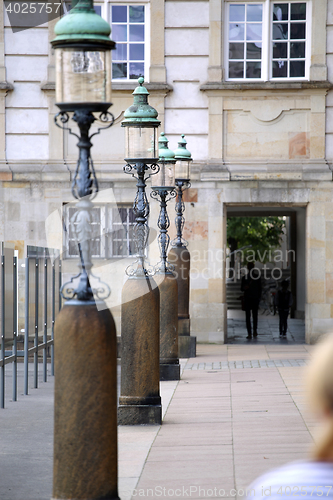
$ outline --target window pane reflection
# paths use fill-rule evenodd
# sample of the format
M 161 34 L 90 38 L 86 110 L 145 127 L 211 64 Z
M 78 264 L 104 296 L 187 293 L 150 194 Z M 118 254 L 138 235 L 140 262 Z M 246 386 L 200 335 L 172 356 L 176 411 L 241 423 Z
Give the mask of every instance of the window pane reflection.
M 245 6 L 244 4 L 242 5 L 230 5 L 229 18 L 230 21 L 245 21 Z
M 125 25 L 118 25 L 112 24 L 112 37 L 114 41 L 127 41 L 127 26 Z
M 306 18 L 306 3 L 291 3 L 291 20 L 305 20 Z
M 290 44 L 290 57 L 293 58 L 305 58 L 305 42 L 300 42 L 296 43 L 294 42 Z
M 112 21 L 115 22 L 127 22 L 127 7 L 125 6 L 112 6 Z
M 244 43 L 230 43 L 229 46 L 229 59 L 243 59 L 244 57 Z
M 130 50 L 129 56 L 130 60 L 143 60 L 144 58 L 144 45 L 142 44 L 130 44 L 129 47 L 129 52 Z
M 247 48 L 246 55 L 247 59 L 261 59 L 261 43 L 247 43 Z
M 274 43 L 273 46 L 273 58 L 287 58 L 287 47 L 288 49 L 287 43 Z
M 274 4 L 273 9 L 273 21 L 289 20 L 288 19 L 288 3 L 282 3 L 280 4 Z
M 112 78 L 115 79 L 122 79 L 127 78 L 127 63 L 113 63 L 112 66 Z
M 287 61 L 273 61 L 272 66 L 272 76 L 275 77 L 287 77 Z
M 123 60 L 127 60 L 127 45 L 125 44 L 118 44 L 117 43 L 116 48 L 113 52 L 112 56 L 115 61 Z
M 229 39 L 232 40 L 244 40 L 244 24 L 230 24 L 229 27 Z
M 261 40 L 262 38 L 262 25 L 260 24 L 249 24 L 251 23 L 247 24 L 247 34 L 246 39 L 249 40 Z
M 261 62 L 247 62 L 246 65 L 246 77 L 249 78 L 260 78 L 261 76 Z
M 130 25 L 129 29 L 130 31 L 129 36 L 129 40 L 132 41 L 143 41 L 144 39 L 144 25 Z
M 232 78 L 244 78 L 244 63 L 242 62 L 230 62 L 229 65 L 229 77 Z
M 129 78 L 132 79 L 136 79 L 143 75 L 144 73 L 144 63 L 130 63 L 129 66 Z
M 253 22 L 254 21 L 262 21 L 262 5 L 258 4 L 260 5 L 248 5 L 247 8 L 247 21 Z
M 273 40 L 288 39 L 288 24 L 286 23 L 274 23 L 273 26 Z
M 129 9 L 129 22 L 132 23 L 142 23 L 145 21 L 144 16 L 144 6 L 130 6 Z
M 304 77 L 305 75 L 305 61 L 290 61 L 290 77 Z
M 290 38 L 293 39 L 305 39 L 305 34 L 306 30 L 305 23 L 291 23 L 290 28 Z

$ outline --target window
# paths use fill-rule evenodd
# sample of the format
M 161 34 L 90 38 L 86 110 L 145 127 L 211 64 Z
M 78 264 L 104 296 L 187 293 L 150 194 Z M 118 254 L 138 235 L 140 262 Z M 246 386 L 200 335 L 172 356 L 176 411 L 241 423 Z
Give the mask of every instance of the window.
M 115 258 L 132 256 L 135 251 L 133 232 L 133 228 L 135 219 L 132 207 L 126 206 L 121 206 L 115 207 L 110 205 L 100 206 L 95 206 L 91 209 L 92 225 L 92 242 L 91 244 L 92 258 Z M 77 258 L 79 254 L 73 226 L 71 221 L 77 210 L 75 206 L 71 205 L 65 205 L 63 213 L 64 229 L 64 258 Z
M 148 31 L 148 26 L 147 5 L 139 5 L 113 4 L 106 2 L 105 7 L 101 5 L 94 5 L 95 12 L 109 22 L 111 26 L 111 39 L 116 42 L 116 49 L 111 51 L 112 63 L 112 79 L 122 81 L 126 80 L 137 79 L 141 76 L 147 78 L 148 71 L 144 69 L 147 65 L 148 58 L 146 38 Z M 71 9 L 71 2 L 67 0 L 63 1 L 64 13 L 68 14 Z
M 307 62 L 309 61 L 307 37 L 309 13 L 309 2 L 273 2 L 269 0 L 261 2 L 248 2 L 244 3 L 232 2 L 227 3 L 227 16 L 228 22 L 227 31 L 227 80 L 234 80 L 247 79 L 251 80 L 292 79 L 308 79 L 308 67 Z
M 136 79 L 144 75 L 145 57 L 145 18 L 146 14 L 144 5 L 111 5 L 111 18 L 112 38 L 116 43 L 116 49 L 112 51 L 112 78 L 115 79 L 125 80 Z

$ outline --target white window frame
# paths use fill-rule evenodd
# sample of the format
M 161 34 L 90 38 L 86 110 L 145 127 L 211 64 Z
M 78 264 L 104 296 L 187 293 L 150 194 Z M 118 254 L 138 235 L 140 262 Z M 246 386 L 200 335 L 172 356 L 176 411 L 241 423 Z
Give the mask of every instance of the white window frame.
M 111 25 L 111 6 L 114 5 L 132 6 L 139 5 L 143 5 L 145 8 L 145 20 L 144 25 L 145 29 L 144 48 L 144 76 L 145 82 L 149 82 L 150 53 L 150 4 L 146 1 L 134 0 L 127 2 L 122 1 L 118 2 L 114 0 L 104 0 L 94 2 L 94 6 L 101 6 L 101 17 L 105 20 Z M 135 79 L 126 78 L 120 78 L 118 79 L 112 78 L 112 63 L 111 66 L 111 74 L 112 82 L 121 83 L 125 83 L 129 82 L 136 81 Z M 69 11 L 67 8 L 67 4 L 70 3 L 70 0 L 62 0 L 64 7 L 65 13 L 66 15 Z M 111 63 L 112 61 L 112 50 L 111 52 Z M 110 37 L 112 40 L 112 31 Z
M 107 218 L 105 227 L 113 233 L 117 227 L 125 226 L 126 230 L 126 247 L 127 249 L 126 254 L 113 254 L 112 241 L 120 241 L 124 242 L 125 240 L 117 238 L 113 238 L 111 242 L 111 248 L 109 248 L 108 244 L 109 243 L 105 242 L 106 252 L 107 258 L 124 258 L 134 256 L 136 247 L 135 245 L 134 232 L 134 221 L 130 224 L 129 217 L 129 210 L 133 209 L 133 205 L 119 205 L 115 206 L 111 205 L 106 206 Z M 127 219 L 125 225 L 118 221 L 113 221 L 113 209 L 120 209 L 122 208 L 127 209 Z M 132 226 L 132 240 L 130 237 L 130 229 Z M 132 248 L 132 252 L 129 251 L 130 244 Z
M 132 6 L 143 5 L 145 9 L 144 36 L 144 76 L 145 82 L 149 82 L 150 50 L 150 5 L 144 1 L 118 2 L 116 1 L 105 1 L 105 7 L 103 11 L 103 18 L 105 10 L 107 13 L 106 19 L 111 26 L 111 7 L 115 5 L 124 6 Z M 126 82 L 131 82 L 136 81 L 136 79 L 124 78 L 112 78 L 112 81 L 117 83 Z M 111 33 L 111 39 L 112 37 L 112 31 Z M 112 64 L 111 66 L 111 72 L 112 70 Z M 112 58 L 112 52 L 111 55 Z
M 135 248 L 134 232 L 131 240 L 129 236 L 130 235 L 129 228 L 135 224 L 129 222 L 129 213 L 127 213 L 127 219 L 126 223 L 127 233 L 127 251 L 125 255 L 113 254 L 112 242 L 109 244 L 107 236 L 110 232 L 112 234 L 115 227 L 120 227 L 121 225 L 119 221 L 113 222 L 113 209 L 125 208 L 129 210 L 134 208 L 131 204 L 124 204 L 116 205 L 112 204 L 102 205 L 94 204 L 94 209 L 100 209 L 100 226 L 98 236 L 100 240 L 100 254 L 92 254 L 92 259 L 113 259 L 126 258 L 135 255 Z M 63 220 L 64 224 L 63 233 L 63 259 L 78 259 L 78 250 L 76 254 L 69 254 L 69 230 L 70 226 L 69 209 L 73 208 L 75 211 L 75 205 L 70 203 L 63 206 Z M 130 243 L 132 252 L 128 252 Z M 116 242 L 121 240 L 115 239 Z
M 270 81 L 274 82 L 309 81 L 311 57 L 311 34 L 312 4 L 311 0 L 229 0 L 225 2 L 224 45 L 225 49 L 224 54 L 226 81 L 235 82 L 261 82 Z M 305 77 L 272 77 L 272 44 L 273 46 L 272 33 L 273 25 L 272 20 L 272 7 L 273 3 L 298 3 L 303 2 L 307 4 L 306 34 Z M 252 4 L 263 4 L 262 39 L 262 67 L 261 78 L 229 78 L 229 6 L 233 4 Z

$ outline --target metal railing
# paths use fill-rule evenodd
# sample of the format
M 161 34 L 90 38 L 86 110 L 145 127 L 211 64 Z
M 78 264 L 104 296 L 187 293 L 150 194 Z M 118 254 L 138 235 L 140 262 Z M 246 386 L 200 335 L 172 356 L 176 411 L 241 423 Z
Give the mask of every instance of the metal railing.
M 1 255 L 0 292 L 0 318 L 1 340 L 0 371 L 0 408 L 4 408 L 5 402 L 5 366 L 9 363 L 13 363 L 12 399 L 17 402 L 17 363 L 18 357 L 24 357 L 24 386 L 23 393 L 27 396 L 29 389 L 29 358 L 33 357 L 33 387 L 38 389 L 39 361 L 39 354 L 42 353 L 43 381 L 47 382 L 47 365 L 49 357 L 51 364 L 51 375 L 54 375 L 54 326 L 56 314 L 61 309 L 61 298 L 60 294 L 61 282 L 61 263 L 58 251 L 45 248 L 28 246 L 25 263 L 21 266 L 25 268 L 24 278 L 25 284 L 24 291 L 24 350 L 17 350 L 18 336 L 18 262 L 17 257 L 13 256 L 12 289 L 12 295 L 13 313 L 12 328 L 6 324 L 6 313 L 8 309 L 6 302 L 10 302 L 11 294 L 6 293 L 6 274 L 10 265 L 10 260 L 7 255 Z M 12 350 L 5 350 L 7 340 L 11 333 L 13 341 Z M 34 344 L 30 348 L 29 344 Z
M 13 385 L 12 389 L 13 393 L 13 401 L 17 401 L 17 324 L 18 326 L 17 317 L 17 257 L 12 254 L 13 300 L 13 322 L 12 326 L 13 344 L 12 353 L 6 357 L 5 345 L 6 335 L 6 330 L 9 331 L 6 327 L 6 269 L 5 264 L 7 255 L 1 254 L 1 271 L 0 275 L 1 287 L 0 289 L 1 293 L 0 311 L 1 333 L 1 348 L 0 371 L 0 408 L 4 408 L 5 404 L 5 365 L 12 362 L 13 364 Z

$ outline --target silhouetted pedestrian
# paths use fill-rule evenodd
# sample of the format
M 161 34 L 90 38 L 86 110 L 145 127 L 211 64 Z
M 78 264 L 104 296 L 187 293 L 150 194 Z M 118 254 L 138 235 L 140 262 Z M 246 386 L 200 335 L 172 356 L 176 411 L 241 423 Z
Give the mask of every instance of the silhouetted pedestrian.
M 281 285 L 282 287 L 275 296 L 275 304 L 278 309 L 279 319 L 279 326 L 280 336 L 286 336 L 287 328 L 287 321 L 290 309 L 293 302 L 293 298 L 289 289 L 288 291 L 289 284 L 287 280 L 284 280 Z
M 241 285 L 241 289 L 244 293 L 244 297 L 243 301 L 246 317 L 246 324 L 248 336 L 245 338 L 250 339 L 252 338 L 251 318 L 251 313 L 252 311 L 253 329 L 253 337 L 257 337 L 258 315 L 259 304 L 261 296 L 261 277 L 259 271 L 255 267 L 253 262 L 249 262 L 247 266 L 248 272 L 242 279 Z

